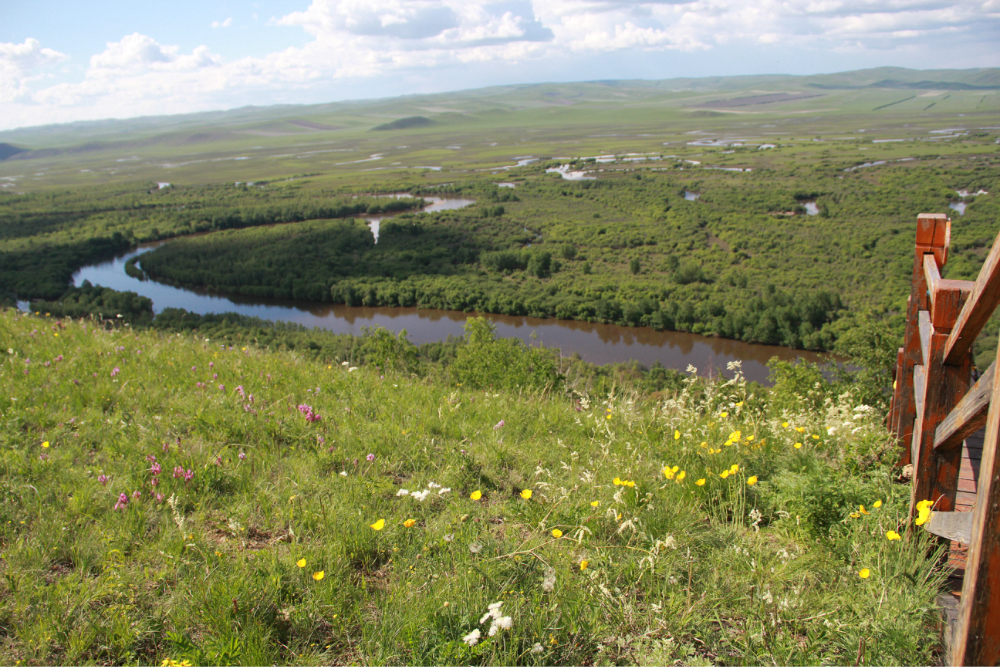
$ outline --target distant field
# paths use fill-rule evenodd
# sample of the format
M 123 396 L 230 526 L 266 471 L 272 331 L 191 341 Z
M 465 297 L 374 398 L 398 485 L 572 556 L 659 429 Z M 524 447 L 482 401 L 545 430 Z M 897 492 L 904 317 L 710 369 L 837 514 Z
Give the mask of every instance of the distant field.
M 0 161 L 0 191 L 22 192 L 138 180 L 190 184 L 283 179 L 309 174 L 323 187 L 377 187 L 383 183 L 422 184 L 446 182 L 471 173 L 506 175 L 520 159 L 636 154 L 674 155 L 720 166 L 759 169 L 791 162 L 861 163 L 868 159 L 995 153 L 1000 121 L 1000 89 L 951 89 L 947 86 L 995 86 L 993 70 L 981 70 L 975 77 L 916 72 L 906 84 L 901 70 L 820 77 L 739 77 L 730 79 L 653 82 L 609 82 L 512 86 L 446 94 L 325 105 L 252 108 L 229 112 L 57 126 L 0 133 L 0 142 L 28 151 Z M 717 139 L 752 146 L 777 143 L 776 149 L 731 153 L 689 144 L 696 139 Z M 919 87 L 941 77 L 941 89 Z M 871 140 L 903 140 L 897 144 L 872 145 Z

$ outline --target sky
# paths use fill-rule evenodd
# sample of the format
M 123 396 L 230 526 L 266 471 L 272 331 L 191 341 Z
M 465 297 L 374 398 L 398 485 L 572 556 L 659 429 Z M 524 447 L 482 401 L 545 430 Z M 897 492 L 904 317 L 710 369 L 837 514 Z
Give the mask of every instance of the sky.
M 159 3 L 130 0 L 0 0 L 0 130 L 52 123 L 182 113 L 284 103 L 307 104 L 459 90 L 504 84 L 621 79 L 653 79 L 751 74 L 814 74 L 887 66 L 921 69 L 958 69 L 1000 66 L 1000 0 L 277 0 L 253 2 L 218 0 L 173 0 Z

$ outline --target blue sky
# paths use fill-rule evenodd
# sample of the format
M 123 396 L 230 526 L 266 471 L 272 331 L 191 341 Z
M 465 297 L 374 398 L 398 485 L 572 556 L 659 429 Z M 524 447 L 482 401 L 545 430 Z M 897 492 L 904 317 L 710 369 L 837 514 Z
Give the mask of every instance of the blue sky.
M 777 73 L 808 74 L 893 65 L 920 69 L 1000 67 L 1000 0 L 608 0 L 279 0 L 255 2 L 173 0 L 168 3 L 94 0 L 88 3 L 47 0 L 0 0 L 0 129 L 57 122 L 198 111 L 280 103 L 312 103 L 464 89 L 507 83 Z

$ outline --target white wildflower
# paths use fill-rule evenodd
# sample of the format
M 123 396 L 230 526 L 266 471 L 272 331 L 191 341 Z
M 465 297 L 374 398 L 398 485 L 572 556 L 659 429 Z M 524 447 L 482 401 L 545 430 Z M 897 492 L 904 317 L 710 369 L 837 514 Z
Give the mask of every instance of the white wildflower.
M 438 484 L 433 482 L 429 482 L 427 485 L 428 490 L 429 489 L 437 489 L 442 487 Z
M 532 647 L 530 651 L 533 654 L 537 654 L 543 652 L 543 648 L 541 644 L 536 642 Z
M 454 534 L 447 534 L 443 536 L 444 541 L 449 542 L 451 542 L 454 538 Z
M 406 496 L 410 494 L 410 493 L 407 489 L 403 488 L 402 488 L 400 489 L 399 489 L 396 495 L 397 497 Z
M 480 543 L 476 542 L 469 545 L 469 551 L 474 554 L 479 554 L 484 546 Z
M 556 579 L 556 572 L 554 568 L 548 567 L 545 572 L 542 584 L 543 591 L 548 592 L 553 592 L 555 587 Z
M 411 497 L 421 502 L 425 500 L 428 496 L 430 492 L 429 490 L 425 490 L 418 492 L 411 492 Z
M 347 476 L 347 472 L 345 471 L 341 471 L 339 474 L 340 476 L 345 477 Z
M 452 488 L 446 487 L 439 490 L 438 493 L 439 496 L 450 492 Z
M 466 643 L 469 647 L 476 645 L 479 641 L 481 634 L 480 630 L 478 628 L 473 630 L 462 638 L 462 641 Z

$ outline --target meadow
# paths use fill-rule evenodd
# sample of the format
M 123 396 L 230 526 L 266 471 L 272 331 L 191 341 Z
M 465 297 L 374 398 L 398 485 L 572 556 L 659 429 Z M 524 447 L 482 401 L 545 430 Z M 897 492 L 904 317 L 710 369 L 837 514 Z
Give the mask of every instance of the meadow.
M 0 467 L 0 629 L 0 660 L 8 664 L 342 664 L 745 664 L 888 663 L 931 664 L 939 649 L 935 601 L 948 572 L 927 533 L 906 525 L 909 485 L 894 466 L 897 448 L 882 427 L 880 410 L 838 390 L 819 394 L 813 381 L 787 367 L 769 392 L 736 380 L 711 383 L 691 375 L 673 390 L 654 397 L 625 384 L 600 397 L 571 390 L 539 366 L 536 351 L 493 337 L 488 324 L 473 319 L 468 352 L 443 377 L 413 373 L 414 354 L 403 338 L 376 332 L 375 355 L 368 365 L 227 343 L 196 334 L 142 330 L 93 318 L 63 319 L 0 310 Z

